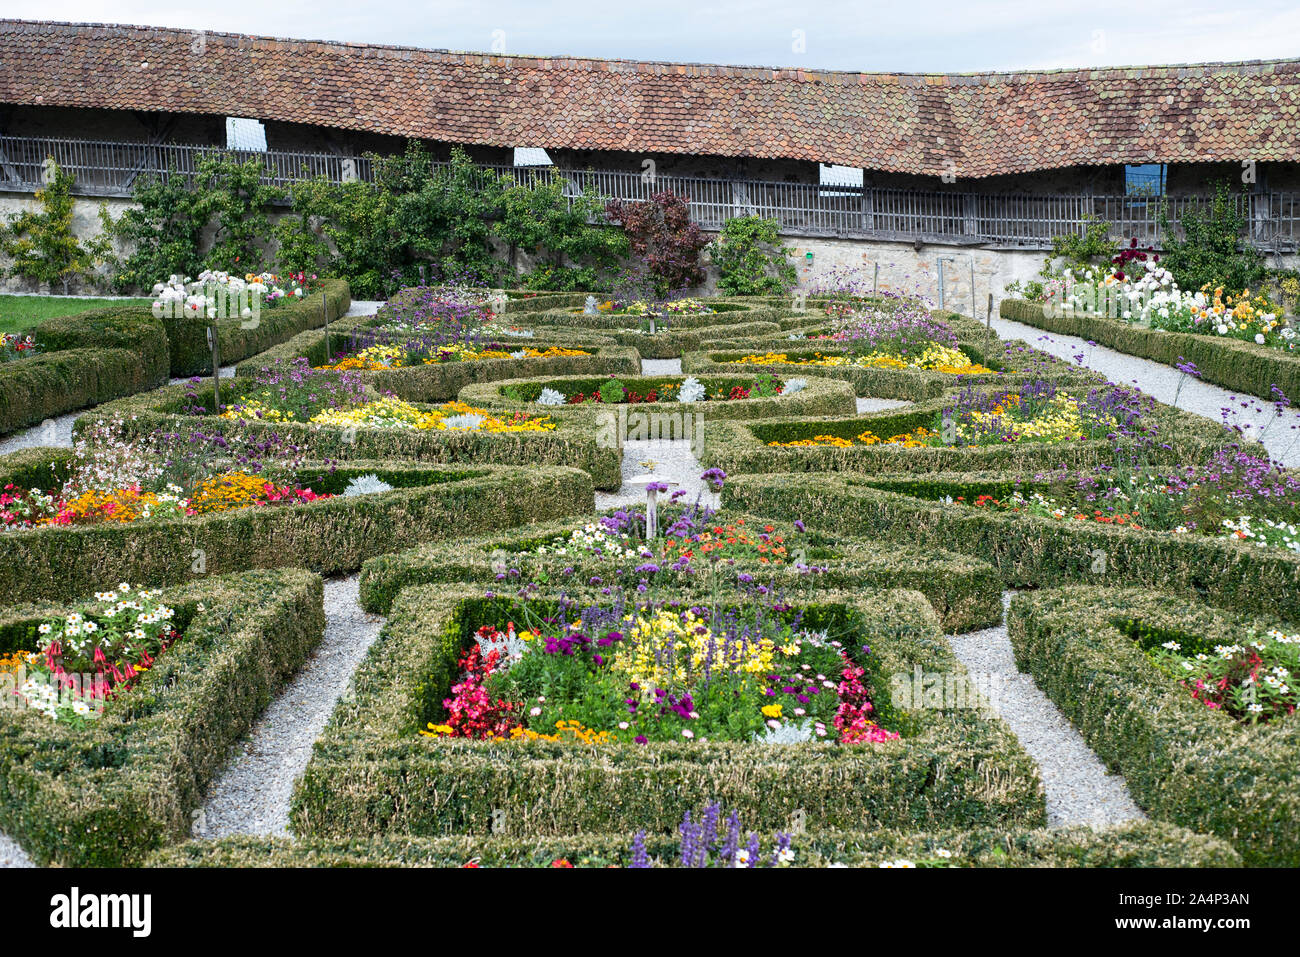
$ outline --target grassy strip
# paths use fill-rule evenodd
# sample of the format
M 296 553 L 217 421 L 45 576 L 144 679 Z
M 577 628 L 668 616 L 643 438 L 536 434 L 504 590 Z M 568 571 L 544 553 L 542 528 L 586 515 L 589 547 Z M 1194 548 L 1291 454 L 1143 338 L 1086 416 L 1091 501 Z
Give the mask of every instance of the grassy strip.
M 1300 866 L 1300 724 L 1294 715 L 1261 725 L 1249 725 L 1195 701 L 1173 680 L 1158 670 L 1134 638 L 1135 630 L 1197 635 L 1222 644 L 1240 643 L 1247 628 L 1270 626 L 1203 608 L 1190 608 L 1175 594 L 1071 588 L 1018 596 L 1011 605 L 1009 630 L 1018 663 L 1057 704 L 1111 769 L 1123 773 L 1134 799 L 1154 817 L 1213 834 L 1234 845 L 1249 865 Z
M 199 807 L 206 786 L 225 765 L 230 750 L 318 644 L 324 632 L 321 580 L 299 569 L 213 578 L 164 592 L 163 599 L 176 609 L 176 623 L 184 635 L 132 688 L 85 729 L 54 722 L 35 712 L 0 708 L 0 828 L 17 840 L 38 863 L 96 867 L 140 864 L 149 851 L 190 835 L 192 811 Z M 28 606 L 0 611 L 0 634 L 8 646 L 34 650 L 36 625 L 52 615 L 68 613 L 66 608 Z

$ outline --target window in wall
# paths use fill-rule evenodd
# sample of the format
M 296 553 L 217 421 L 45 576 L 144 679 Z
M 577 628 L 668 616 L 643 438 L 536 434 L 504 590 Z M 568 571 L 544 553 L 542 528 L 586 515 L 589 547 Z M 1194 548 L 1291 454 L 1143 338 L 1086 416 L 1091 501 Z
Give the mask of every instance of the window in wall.
M 265 128 L 261 122 L 254 119 L 233 117 L 226 117 L 227 148 L 233 150 L 255 151 L 262 152 L 267 151 L 267 144 Z
M 544 148 L 514 148 L 514 166 L 548 166 L 553 165 L 551 160 Z
M 1163 164 L 1125 165 L 1125 191 L 1128 196 L 1138 198 L 1150 198 L 1164 196 L 1166 187 L 1167 166 Z
M 864 176 L 862 168 L 833 165 L 819 164 L 819 182 L 823 189 L 819 190 L 819 196 L 842 196 L 844 192 L 832 188 L 844 186 L 859 188 L 863 186 Z

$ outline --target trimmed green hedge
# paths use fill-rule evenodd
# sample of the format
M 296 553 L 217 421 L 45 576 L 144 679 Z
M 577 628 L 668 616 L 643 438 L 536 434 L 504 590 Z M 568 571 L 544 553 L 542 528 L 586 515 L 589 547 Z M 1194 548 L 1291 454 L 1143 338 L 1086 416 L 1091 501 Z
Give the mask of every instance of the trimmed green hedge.
M 559 515 L 591 513 L 594 494 L 589 476 L 574 469 L 471 466 L 455 468 L 407 463 L 359 461 L 338 467 L 333 473 L 307 468 L 301 477 L 318 491 L 340 492 L 349 477 L 374 473 L 395 486 L 393 491 L 291 505 L 244 508 L 182 518 L 68 527 L 50 526 L 0 533 L 0 592 L 34 598 L 65 598 L 89 593 L 121 580 L 149 586 L 187 581 L 195 577 L 258 568 L 301 566 L 325 573 L 356 570 L 368 558 L 430 540 L 515 525 Z
M 818 571 L 740 561 L 726 565 L 722 578 L 733 581 L 738 574 L 747 574 L 776 592 L 805 594 L 810 591 L 863 588 L 910 588 L 925 594 L 947 633 L 962 633 L 1002 622 L 1001 579 L 987 563 L 951 552 L 930 550 L 810 533 L 802 537 L 786 522 L 779 528 L 791 550 L 806 538 L 804 564 Z M 669 589 L 674 596 L 710 593 L 714 584 L 706 558 L 699 561 L 695 572 L 673 572 L 670 567 L 673 555 L 661 562 L 662 571 L 646 576 L 634 574 L 634 563 L 574 554 L 562 557 L 530 555 L 525 552 L 588 524 L 569 520 L 524 526 L 511 532 L 419 546 L 414 549 L 370 559 L 363 565 L 360 584 L 361 603 L 368 612 L 387 614 L 402 588 L 437 582 L 469 582 L 487 585 L 500 581 L 513 585 L 544 580 L 562 588 L 598 577 L 609 585 L 621 576 L 634 583 L 645 576 L 656 590 Z M 752 515 L 721 513 L 713 522 L 745 521 L 748 527 L 761 529 L 767 520 Z
M 755 829 L 784 828 L 795 809 L 804 809 L 813 829 L 894 827 L 923 829 L 943 826 L 1032 827 L 1045 823 L 1044 797 L 1036 766 L 1001 720 L 977 710 L 893 710 L 906 738 L 868 747 L 821 744 L 775 746 L 752 742 L 577 746 L 541 741 L 481 741 L 425 737 L 416 733 L 456 678 L 456 661 L 480 624 L 517 613 L 512 599 L 483 599 L 479 590 L 436 583 L 404 590 L 394 603 L 387 627 L 354 677 L 352 695 L 337 707 L 295 792 L 291 816 L 297 834 L 304 837 L 347 838 L 383 834 L 426 836 L 487 833 L 494 809 L 505 812 L 506 834 L 529 837 L 590 832 L 673 832 L 685 811 L 719 799 Z M 798 604 L 856 628 L 872 649 L 871 665 L 875 675 L 911 674 L 914 665 L 958 675 L 965 673 L 943 638 L 933 611 L 920 593 L 900 591 L 825 594 Z M 572 590 L 573 598 L 606 601 L 593 591 Z
M 524 409 L 553 415 L 558 420 L 577 411 L 611 412 L 677 414 L 692 413 L 706 421 L 762 418 L 777 415 L 787 416 L 852 415 L 857 407 L 851 387 L 842 381 L 799 375 L 788 375 L 782 379 L 805 378 L 806 387 L 792 395 L 687 403 L 674 400 L 654 403 L 594 403 L 575 406 L 539 406 L 535 400 L 544 386 L 556 389 L 567 397 L 578 393 L 589 394 L 598 390 L 611 377 L 515 378 L 467 386 L 460 391 L 459 400 L 478 408 L 497 409 Z M 684 376 L 653 376 L 618 376 L 626 389 L 643 395 L 666 384 L 682 382 Z M 752 385 L 760 369 L 750 375 L 704 376 L 697 378 L 710 391 Z
M 351 292 L 344 280 L 329 279 L 324 281 L 325 308 L 320 290 L 297 301 L 284 300 L 274 307 L 263 307 L 255 328 L 244 328 L 246 321 L 236 318 L 214 320 L 218 331 L 220 360 L 223 365 L 235 363 L 286 341 L 305 330 L 322 326 L 325 321 L 324 309 L 328 309 L 330 321 L 344 316 L 351 306 Z M 171 375 L 176 378 L 212 372 L 211 351 L 207 342 L 207 328 L 214 321 L 203 317 L 164 318 L 170 353 Z
M 787 520 L 802 517 L 809 525 L 834 534 L 903 542 L 926 548 L 947 548 L 976 556 L 992 564 L 1008 587 L 1050 587 L 1066 583 L 1125 584 L 1176 590 L 1188 599 L 1203 599 L 1225 607 L 1300 620 L 1300 555 L 1281 549 L 1261 548 L 1232 541 L 1125 528 L 1097 523 L 1077 523 L 981 509 L 934 499 L 947 495 L 1004 494 L 1020 477 L 1010 473 L 932 474 L 912 479 L 901 476 L 808 475 L 739 476 L 729 479 L 722 495 L 728 507 Z
M 185 636 L 168 650 L 129 692 L 109 705 L 99 719 L 81 730 L 34 712 L 0 707 L 0 829 L 17 840 L 38 863 L 88 867 L 138 865 L 152 849 L 190 836 L 192 811 L 200 806 L 205 788 L 225 765 L 230 751 L 322 639 L 325 624 L 320 577 L 294 568 L 213 578 L 165 591 L 161 597 L 176 610 L 175 623 Z M 6 637 L 31 636 L 21 647 L 33 651 L 36 625 L 71 608 L 26 606 L 0 610 L 0 633 Z M 100 589 L 116 585 L 116 577 L 99 582 Z
M 552 431 L 500 433 L 363 427 L 353 429 L 298 423 L 229 420 L 185 414 L 187 385 L 181 384 L 111 403 L 76 421 L 73 432 L 79 432 L 96 420 L 122 419 L 126 433 L 140 436 L 159 429 L 187 433 L 193 429 L 251 436 L 280 435 L 316 457 L 340 460 L 412 460 L 449 465 L 502 465 L 571 466 L 589 472 L 597 489 L 617 489 L 621 483 L 621 458 L 617 447 L 601 448 L 594 414 L 572 414 L 555 418 L 558 427 Z M 222 379 L 222 400 L 227 403 L 255 386 L 251 378 Z M 206 408 L 213 407 L 210 381 L 196 386 L 199 404 Z
M 937 850 L 952 852 L 946 862 L 955 867 L 1016 867 L 1199 868 L 1240 866 L 1240 856 L 1225 842 L 1163 823 L 1137 822 L 1102 831 L 1084 827 L 1005 831 L 984 829 L 923 832 L 874 831 L 830 831 L 793 835 L 794 867 L 877 867 L 894 860 L 938 860 Z M 631 861 L 631 837 L 612 835 L 579 835 L 575 836 L 520 838 L 501 837 L 387 838 L 292 842 L 286 839 L 244 837 L 180 844 L 157 851 L 148 862 L 149 867 L 461 867 L 474 860 L 482 867 L 547 867 L 560 858 L 578 867 L 627 866 Z M 653 866 L 678 866 L 680 843 L 676 836 L 646 835 L 645 846 Z M 773 838 L 763 834 L 763 850 L 771 848 Z
M 1300 355 L 1271 347 L 1229 338 L 1168 331 L 1139 326 L 1125 320 L 1074 315 L 1048 316 L 1042 305 L 1008 298 L 1000 303 L 1000 314 L 1003 318 L 1064 335 L 1075 336 L 1121 352 L 1173 366 L 1183 362 L 1194 362 L 1202 380 L 1239 392 L 1272 399 L 1271 387 L 1275 385 L 1294 401 L 1300 400 Z
M 951 446 L 907 448 L 882 442 L 873 445 L 797 447 L 772 447 L 769 442 L 791 442 L 826 435 L 852 440 L 866 430 L 883 439 L 933 426 L 936 418 L 958 393 L 950 389 L 944 396 L 902 408 L 849 417 L 726 421 L 717 416 L 706 418 L 703 464 L 721 468 L 729 474 L 783 472 L 857 472 L 861 473 L 967 471 L 991 469 L 1037 471 L 1059 468 L 1078 468 L 1114 462 L 1116 442 L 1105 438 L 1057 443 L 1031 441 L 965 447 Z M 1158 403 L 1143 419 L 1156 424 L 1158 446 L 1145 453 L 1151 461 L 1163 463 L 1195 462 L 1239 439 L 1217 423 Z M 1062 391 L 1081 395 L 1081 388 L 1069 387 Z
M 47 319 L 30 330 L 42 351 L 32 357 L 0 364 L 0 434 L 26 427 L 65 413 L 159 386 L 167 381 L 169 367 L 166 335 L 162 323 L 135 307 L 108 307 L 73 316 Z
M 518 340 L 518 348 L 530 347 L 544 350 L 553 345 L 565 348 L 586 348 L 591 355 L 525 358 L 492 359 L 424 364 L 382 371 L 354 370 L 355 374 L 382 392 L 390 392 L 407 401 L 418 403 L 446 402 L 455 399 L 461 389 L 468 385 L 524 376 L 639 375 L 641 371 L 640 356 L 634 348 L 614 345 L 589 346 L 572 342 L 541 341 L 525 338 Z M 253 376 L 278 360 L 289 361 L 305 355 L 314 366 L 325 363 L 324 332 L 314 330 L 242 363 L 236 369 L 237 377 Z M 351 333 L 330 332 L 335 353 L 351 347 Z
M 1238 644 L 1245 629 L 1277 626 L 1186 604 L 1178 594 L 1072 588 L 1015 597 L 1007 623 L 1018 663 L 1062 710 L 1110 769 L 1122 772 L 1136 801 L 1154 817 L 1216 835 L 1235 846 L 1249 865 L 1300 867 L 1300 721 L 1293 715 L 1253 727 L 1191 699 L 1185 688 L 1157 669 L 1136 639 L 1143 630 L 1192 634 L 1216 644 Z
M 719 373 L 734 375 L 757 371 L 767 371 L 785 377 L 811 375 L 840 379 L 849 382 L 859 396 L 919 401 L 939 397 L 946 389 L 974 384 L 1014 388 L 1025 382 L 1044 379 L 1060 382 L 1104 381 L 1100 375 L 1083 373 L 1022 343 L 1007 343 L 996 339 L 995 356 L 986 356 L 978 346 L 962 343 L 959 348 L 973 360 L 998 371 L 992 374 L 950 374 L 918 369 L 867 368 L 856 366 L 821 366 L 780 363 L 738 362 L 746 355 L 764 355 L 770 351 L 796 360 L 849 354 L 844 347 L 831 343 L 819 347 L 813 343 L 788 342 L 783 345 L 755 349 L 728 347 L 684 354 L 682 368 L 686 374 Z

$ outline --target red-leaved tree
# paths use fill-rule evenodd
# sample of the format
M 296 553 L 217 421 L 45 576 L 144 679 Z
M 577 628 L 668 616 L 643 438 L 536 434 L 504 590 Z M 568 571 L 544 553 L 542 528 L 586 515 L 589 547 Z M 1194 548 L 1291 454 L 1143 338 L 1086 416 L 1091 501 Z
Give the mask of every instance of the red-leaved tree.
M 708 242 L 698 224 L 690 219 L 689 198 L 667 191 L 654 193 L 647 201 L 610 200 L 606 206 L 606 214 L 610 221 L 621 225 L 627 235 L 632 253 L 643 265 L 660 297 L 701 284 L 706 276 L 700 262 L 701 252 Z

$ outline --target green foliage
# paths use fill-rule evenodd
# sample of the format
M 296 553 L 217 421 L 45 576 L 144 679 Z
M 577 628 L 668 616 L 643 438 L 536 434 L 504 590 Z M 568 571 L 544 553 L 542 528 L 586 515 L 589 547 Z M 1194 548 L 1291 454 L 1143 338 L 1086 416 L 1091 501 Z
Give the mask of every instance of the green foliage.
M 710 248 L 712 259 L 719 269 L 718 288 L 721 293 L 741 296 L 784 295 L 798 282 L 796 269 L 788 260 L 791 251 L 780 246 L 778 221 L 755 216 L 730 219 Z
M 496 225 L 496 235 L 510 248 L 512 264 L 516 250 L 545 256 L 547 260 L 523 279 L 525 288 L 571 291 L 604 288 L 609 284 L 605 274 L 625 258 L 629 250 L 628 239 L 622 231 L 596 222 L 605 207 L 603 198 L 589 194 L 576 197 L 564 196 L 565 181 L 557 177 L 544 178 L 534 175 L 526 182 L 508 184 L 501 197 L 502 218 Z
M 1070 234 L 1052 237 L 1052 252 L 1045 264 L 1041 275 L 1052 276 L 1051 265 L 1054 260 L 1061 259 L 1064 265 L 1077 273 L 1096 266 L 1107 264 L 1117 254 L 1118 242 L 1109 238 L 1111 223 L 1089 215 L 1085 220 L 1086 225 L 1084 235 Z
M 46 186 L 34 193 L 40 209 L 11 215 L 8 223 L 0 232 L 0 253 L 13 260 L 7 274 L 48 286 L 52 290 L 58 283 L 66 295 L 71 280 L 88 274 L 105 258 L 103 240 L 95 240 L 85 246 L 77 240 L 73 230 L 73 214 L 74 202 L 71 191 L 75 178 L 49 157 L 46 169 Z
M 263 269 L 266 257 L 262 243 L 271 230 L 265 208 L 283 195 L 279 189 L 261 184 L 264 165 L 256 158 L 241 163 L 218 154 L 202 155 L 192 182 L 172 171 L 166 176 L 145 178 L 135 190 L 133 207 L 111 224 L 112 236 L 133 250 L 118 266 L 111 283 L 119 291 L 146 290 L 170 275 L 195 275 L 205 268 L 254 273 Z M 204 233 L 211 227 L 215 233 L 205 252 Z
M 1235 295 L 1246 289 L 1257 289 L 1267 272 L 1261 253 L 1250 244 L 1241 242 L 1249 224 L 1239 211 L 1227 182 L 1217 183 L 1209 211 L 1190 209 L 1182 216 L 1183 239 L 1178 239 L 1171 228 L 1166 208 L 1161 207 L 1160 227 L 1166 237 L 1161 264 L 1171 271 L 1180 289 L 1197 290 L 1207 285 L 1212 289 L 1222 286 L 1227 293 Z

